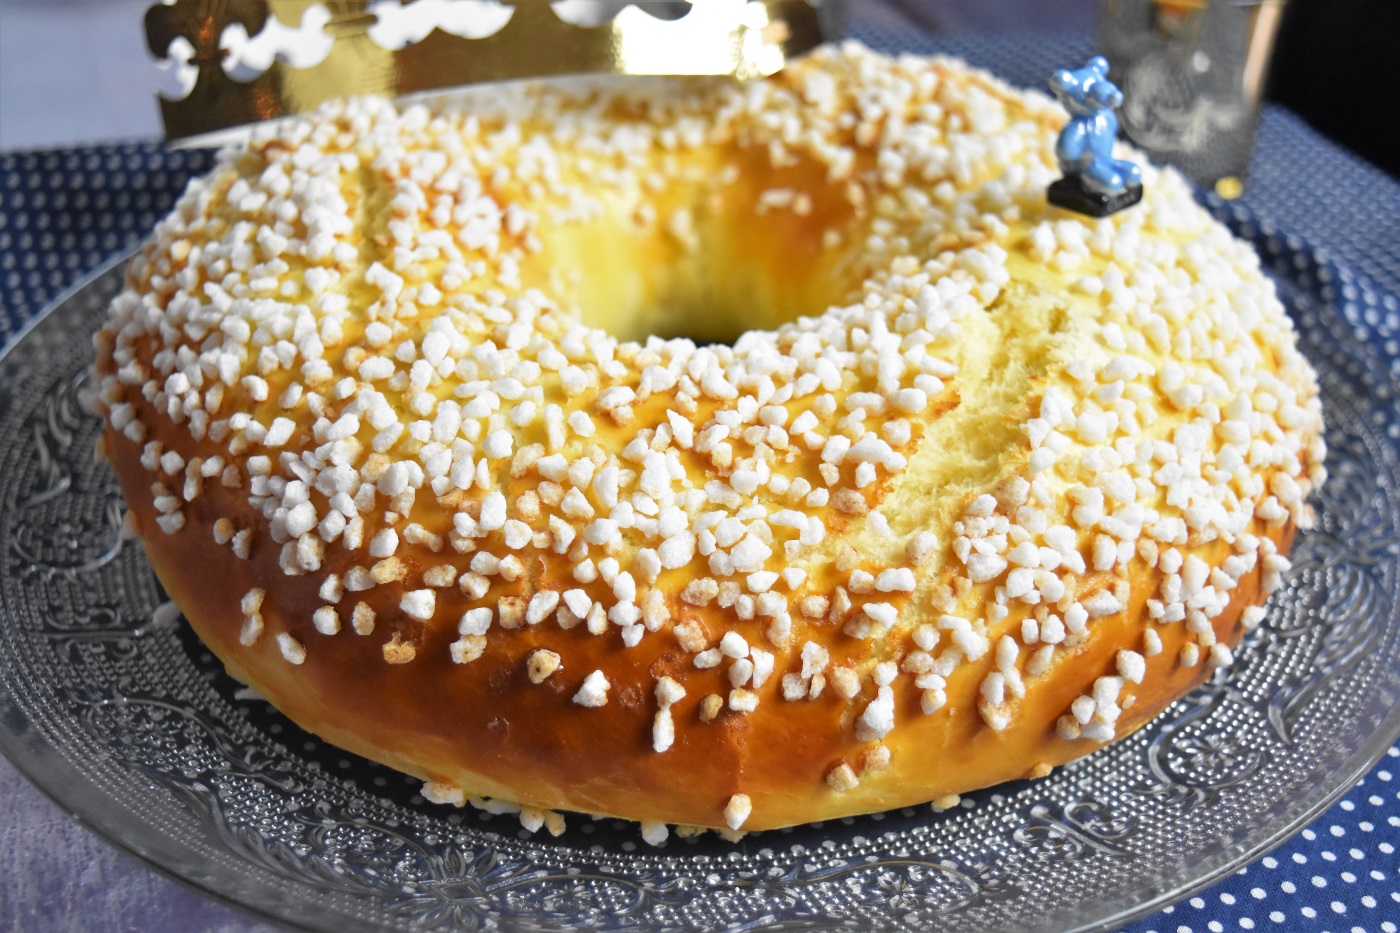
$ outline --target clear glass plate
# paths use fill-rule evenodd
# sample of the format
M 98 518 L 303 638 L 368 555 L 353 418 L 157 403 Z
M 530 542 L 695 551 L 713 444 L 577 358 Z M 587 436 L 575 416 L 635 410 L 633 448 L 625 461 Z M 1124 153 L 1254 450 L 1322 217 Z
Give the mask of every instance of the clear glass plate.
M 239 690 L 165 602 L 140 548 L 120 541 L 120 492 L 91 454 L 100 426 L 77 402 L 91 358 L 90 336 L 121 280 L 121 264 L 108 267 L 58 301 L 0 361 L 0 747 L 33 781 L 92 829 L 165 872 L 257 915 L 324 930 L 480 927 L 547 930 L 910 926 L 955 931 L 1103 929 L 1146 914 L 1213 882 L 1284 839 L 1344 792 L 1400 734 L 1400 424 L 1395 394 L 1400 348 L 1379 334 L 1400 326 L 1377 294 L 1298 240 L 1261 228 L 1242 208 L 1215 203 L 1218 212 L 1261 251 L 1322 375 L 1332 476 L 1318 502 L 1320 525 L 1297 540 L 1292 577 L 1229 671 L 1174 705 L 1146 729 L 1040 781 L 1013 783 L 972 795 L 947 813 L 923 807 L 749 836 L 736 845 L 709 837 L 648 848 L 633 825 L 573 816 L 563 837 L 527 836 L 513 819 L 424 803 L 413 780 L 328 747 Z

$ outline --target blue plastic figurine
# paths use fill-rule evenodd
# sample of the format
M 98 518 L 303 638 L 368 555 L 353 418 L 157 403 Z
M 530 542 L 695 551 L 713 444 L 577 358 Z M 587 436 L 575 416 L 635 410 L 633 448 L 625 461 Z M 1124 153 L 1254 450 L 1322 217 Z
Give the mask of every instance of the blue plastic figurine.
M 1142 197 L 1141 174 L 1138 166 L 1132 162 L 1111 158 L 1119 123 L 1114 111 L 1124 101 L 1120 89 L 1107 79 L 1108 63 L 1103 56 L 1094 56 L 1081 69 L 1057 69 L 1050 82 L 1050 88 L 1070 114 L 1070 119 L 1059 135 L 1055 153 L 1064 176 L 1048 188 L 1048 200 L 1057 206 L 1096 217 L 1106 216 L 1138 202 Z

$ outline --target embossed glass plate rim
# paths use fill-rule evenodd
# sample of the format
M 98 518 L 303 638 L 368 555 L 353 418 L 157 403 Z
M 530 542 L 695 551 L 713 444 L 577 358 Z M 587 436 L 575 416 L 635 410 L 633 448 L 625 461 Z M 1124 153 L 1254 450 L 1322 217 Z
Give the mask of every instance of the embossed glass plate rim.
M 1298 798 L 1280 816 L 1264 824 L 1221 853 L 1190 865 L 1194 868 L 1204 867 L 1203 873 L 1176 887 L 1161 886 L 1158 895 L 1140 903 L 1127 896 L 1104 902 L 1106 906 L 1120 906 L 1120 911 L 1112 916 L 1066 928 L 1059 922 L 1071 912 L 1057 911 L 1035 933 L 1063 930 L 1067 933 L 1091 933 L 1113 929 L 1145 917 L 1208 888 L 1279 847 L 1339 800 L 1385 756 L 1389 748 L 1400 741 L 1400 704 L 1396 705 L 1344 764 L 1329 776 L 1329 782 Z M 1197 199 L 1216 221 L 1228 227 L 1234 237 L 1245 240 L 1259 254 L 1258 238 L 1277 237 L 1291 255 L 1308 255 L 1319 269 L 1327 268 L 1336 278 L 1338 294 L 1349 285 L 1380 299 L 1388 294 L 1367 276 L 1350 270 L 1328 250 L 1315 244 L 1309 237 L 1285 230 L 1259 217 L 1245 202 L 1224 198 L 1213 191 L 1196 186 Z M 1366 355 L 1380 357 L 1381 368 L 1377 374 L 1390 384 L 1391 398 L 1400 398 L 1400 382 L 1385 363 L 1392 362 L 1380 344 L 1373 344 Z M 1349 323 L 1354 327 L 1338 341 L 1355 340 L 1357 326 L 1373 333 L 1375 326 L 1363 320 Z M 1281 278 L 1260 253 L 1261 269 L 1273 280 Z M 1171 711 L 1175 704 L 1142 728 L 1149 729 Z M 1252 222 L 1255 236 L 1248 236 L 1239 228 Z M 1400 627 L 1400 616 L 1383 621 Z M 1400 409 L 1392 417 L 1400 422 Z
M 1063 926 L 1060 919 L 1070 911 L 1053 914 L 1045 924 L 1033 928 L 1033 933 L 1047 933 L 1061 930 L 1065 933 L 1089 933 L 1112 930 L 1152 914 L 1206 889 L 1277 848 L 1310 823 L 1341 798 L 1384 757 L 1388 749 L 1400 739 L 1400 706 L 1394 712 L 1348 762 L 1347 766 L 1334 772 L 1330 783 L 1311 795 L 1304 795 L 1279 817 L 1261 827 L 1218 855 L 1190 864 L 1189 868 L 1204 868 L 1203 872 L 1176 886 L 1160 885 L 1158 894 L 1145 901 L 1126 896 L 1099 903 L 1118 911 L 1101 919 L 1081 921 L 1078 926 Z
M 273 887 L 251 891 L 238 877 L 226 877 L 220 872 L 191 870 L 204 858 L 196 849 L 138 819 L 134 819 L 112 798 L 63 758 L 52 745 L 44 741 L 32 718 L 17 700 L 5 676 L 7 663 L 0 657 L 0 751 L 21 776 L 62 811 L 65 815 L 106 843 L 180 885 L 249 916 L 281 925 L 310 926 L 313 920 L 302 901 L 287 900 Z M 27 339 L 61 308 L 118 267 L 124 267 L 144 245 L 140 242 L 113 253 L 60 293 L 16 330 L 12 339 L 0 351 L 0 367 L 4 367 Z M 0 386 L 0 415 L 3 411 L 8 387 Z M 27 736 L 15 729 L 17 722 L 28 725 Z M 356 924 L 338 921 L 334 928 L 343 930 Z M 0 614 L 0 627 L 7 623 Z
M 361 926 L 353 917 L 330 917 L 305 902 L 287 898 L 275 885 L 253 886 L 247 879 L 207 863 L 194 850 L 128 813 L 66 761 L 31 726 L 28 737 L 15 729 L 16 722 L 32 722 L 4 680 L 0 677 L 0 749 L 22 775 L 80 825 L 174 881 L 254 917 L 278 923 L 339 930 Z M 1077 931 L 1108 930 L 1146 916 L 1205 888 L 1280 845 L 1352 788 L 1400 736 L 1400 708 L 1398 704 L 1329 776 L 1327 781 L 1297 799 L 1284 811 L 1217 855 L 1182 864 L 1175 875 L 1163 875 L 1160 884 L 1093 904 L 1092 914 L 1072 907 L 1059 910 L 1034 929 Z M 63 306 L 136 253 L 140 246 L 117 253 L 63 292 L 26 323 L 0 354 L 0 365 L 5 364 L 37 327 Z M 1379 295 L 1379 289 L 1300 237 L 1287 247 L 1291 253 L 1310 253 L 1319 267 L 1326 265 L 1342 280 Z M 1246 206 L 1236 204 L 1234 218 L 1220 218 L 1234 227 L 1243 213 L 1259 223 Z M 1356 335 L 1349 331 L 1338 340 L 1353 341 Z M 1394 384 L 1394 378 L 1383 367 L 1381 376 Z M 1383 623 L 1400 626 L 1400 618 L 1390 618 Z M 1375 344 L 1370 350 L 1385 355 Z
M 8 343 L 0 349 L 0 367 L 5 364 L 23 341 L 61 307 L 77 297 L 113 269 L 130 261 L 140 250 L 144 242 L 144 237 L 142 242 L 118 250 L 83 275 L 73 284 L 64 289 L 17 329 Z

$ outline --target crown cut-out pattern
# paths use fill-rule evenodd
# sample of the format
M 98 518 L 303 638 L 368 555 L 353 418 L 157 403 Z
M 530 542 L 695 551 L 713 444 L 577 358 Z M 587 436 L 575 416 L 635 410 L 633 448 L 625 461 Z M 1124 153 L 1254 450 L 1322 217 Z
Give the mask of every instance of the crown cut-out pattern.
M 397 50 L 381 47 L 369 34 L 379 20 L 369 0 L 324 0 L 330 16 L 323 31 L 335 40 L 323 61 L 309 68 L 296 68 L 278 56 L 264 72 L 245 82 L 225 73 L 224 31 L 237 24 L 254 38 L 273 16 L 291 26 L 299 25 L 308 6 L 303 0 L 178 0 L 173 4 L 157 4 L 148 10 L 145 21 L 149 48 L 158 59 L 169 59 L 173 42 L 182 37 L 191 44 L 195 81 L 187 96 L 177 100 L 159 98 L 167 138 L 184 138 L 308 111 L 333 98 L 362 95 L 397 96 L 488 81 L 596 73 L 726 75 L 747 79 L 773 74 L 791 57 L 821 42 L 820 0 L 690 0 L 691 8 L 675 20 L 653 16 L 634 3 L 597 26 L 577 26 L 558 17 L 548 0 L 513 0 L 506 24 L 486 37 L 471 39 L 435 28 L 419 41 Z

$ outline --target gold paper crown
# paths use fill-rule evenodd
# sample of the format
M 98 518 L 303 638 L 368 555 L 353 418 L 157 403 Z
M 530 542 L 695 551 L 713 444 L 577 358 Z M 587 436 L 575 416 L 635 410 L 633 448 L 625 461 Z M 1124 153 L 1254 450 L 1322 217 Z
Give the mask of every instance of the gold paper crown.
M 664 18 L 642 10 L 636 0 L 602 23 L 585 27 L 561 19 L 552 0 L 465 0 L 481 12 L 504 14 L 505 23 L 485 37 L 467 38 L 436 27 L 419 41 L 396 50 L 379 45 L 369 33 L 381 19 L 369 0 L 325 0 L 319 5 L 300 0 L 177 0 L 152 6 L 144 18 L 149 48 L 158 59 L 171 60 L 173 43 L 182 38 L 190 45 L 189 65 L 194 71 L 194 85 L 183 99 L 159 98 L 167 139 L 178 139 L 313 110 L 328 99 L 361 95 L 399 96 L 478 82 L 564 75 L 609 73 L 643 75 L 732 75 L 744 79 L 773 74 L 791 57 L 818 44 L 834 26 L 835 0 L 796 0 L 685 0 L 679 18 Z M 245 82 L 230 76 L 225 70 L 226 30 L 240 25 L 250 38 L 264 32 L 272 15 L 286 27 L 301 28 L 306 11 L 320 6 L 330 15 L 323 29 L 331 47 L 319 65 L 295 67 L 279 57 L 262 73 Z M 394 12 L 426 0 L 398 0 Z

